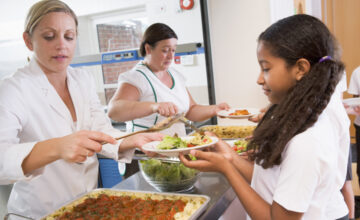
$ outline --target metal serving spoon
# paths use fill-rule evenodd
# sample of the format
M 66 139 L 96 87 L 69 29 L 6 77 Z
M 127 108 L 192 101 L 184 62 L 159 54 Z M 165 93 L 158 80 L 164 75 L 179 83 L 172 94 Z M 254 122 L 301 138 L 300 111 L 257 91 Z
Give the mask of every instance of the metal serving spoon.
M 155 159 L 159 160 L 163 162 L 172 163 L 180 163 L 180 162 L 179 158 L 175 157 L 150 157 L 144 154 L 135 154 L 132 159 L 135 160 L 146 160 Z

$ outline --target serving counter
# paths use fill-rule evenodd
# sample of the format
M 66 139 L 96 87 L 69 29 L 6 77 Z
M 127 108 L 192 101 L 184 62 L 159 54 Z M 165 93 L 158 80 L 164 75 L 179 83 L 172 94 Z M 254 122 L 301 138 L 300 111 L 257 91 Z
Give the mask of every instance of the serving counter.
M 200 216 L 198 219 L 203 220 L 217 220 L 225 211 L 230 204 L 235 198 L 235 194 L 233 190 L 227 181 L 225 177 L 220 174 L 216 173 L 201 173 L 192 191 L 184 193 L 208 195 L 210 197 L 210 201 L 206 209 Z M 155 188 L 148 184 L 142 176 L 140 172 L 136 173 L 113 187 L 115 189 L 130 190 L 149 191 L 153 191 L 158 192 Z

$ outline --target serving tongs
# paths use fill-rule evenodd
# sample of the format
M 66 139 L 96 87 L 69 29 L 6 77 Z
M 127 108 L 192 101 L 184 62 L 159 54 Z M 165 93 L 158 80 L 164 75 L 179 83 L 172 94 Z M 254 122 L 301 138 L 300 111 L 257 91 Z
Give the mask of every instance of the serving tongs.
M 180 121 L 191 128 L 191 129 L 195 131 L 201 135 L 204 135 L 204 131 L 198 128 L 191 123 L 190 122 L 187 118 L 183 117 L 180 117 L 182 118 L 179 118 L 179 122 Z
M 133 135 L 141 133 L 154 132 L 160 131 L 166 129 L 170 127 L 184 117 L 184 113 L 180 113 L 173 116 L 171 116 L 157 123 L 153 126 L 145 130 L 141 130 L 134 132 L 118 137 L 115 138 L 115 140 L 119 140 Z M 108 142 L 103 142 L 100 144 L 105 144 Z
M 150 157 L 145 154 L 134 154 L 133 158 L 131 159 L 136 160 L 147 160 L 154 159 L 162 161 L 160 162 L 173 163 L 178 163 L 181 161 L 176 157 Z

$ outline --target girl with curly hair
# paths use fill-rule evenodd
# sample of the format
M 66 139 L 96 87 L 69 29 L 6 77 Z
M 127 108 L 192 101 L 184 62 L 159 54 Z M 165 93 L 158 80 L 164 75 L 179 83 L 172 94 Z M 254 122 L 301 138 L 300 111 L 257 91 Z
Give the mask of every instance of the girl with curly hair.
M 196 156 L 198 160 L 192 161 L 181 155 L 181 160 L 186 166 L 205 171 L 215 171 L 223 173 L 232 186 L 249 217 L 255 219 L 348 219 L 348 210 L 340 191 L 344 183 L 346 171 L 349 146 L 349 120 L 343 107 L 337 85 L 344 72 L 344 65 L 338 58 L 336 41 L 328 29 L 321 21 L 314 17 L 302 14 L 288 17 L 276 22 L 260 34 L 258 41 L 257 56 L 261 70 L 257 83 L 262 87 L 272 105 L 259 123 L 248 146 L 249 150 L 249 160 L 244 159 L 235 154 L 227 144 L 221 141 L 212 149 L 216 152 L 191 151 L 192 155 Z

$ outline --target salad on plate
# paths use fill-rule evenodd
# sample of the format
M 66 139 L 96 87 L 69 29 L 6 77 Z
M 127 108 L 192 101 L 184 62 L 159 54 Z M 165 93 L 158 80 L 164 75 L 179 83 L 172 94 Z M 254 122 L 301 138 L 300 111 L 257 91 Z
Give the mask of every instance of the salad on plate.
M 158 141 L 150 142 L 142 146 L 144 150 L 157 153 L 164 156 L 173 157 L 178 157 L 179 153 L 181 153 L 185 155 L 189 153 L 191 149 L 201 149 L 212 145 L 218 142 L 218 138 L 216 137 L 198 134 L 194 136 L 178 137 L 177 135 L 171 136 L 166 135 L 162 141 Z
M 198 146 L 206 144 L 211 144 L 212 140 L 209 136 L 205 135 L 196 134 L 196 135 L 189 139 L 183 139 L 179 137 L 176 135 L 172 136 L 166 135 L 161 142 L 157 145 L 157 149 L 162 150 L 167 150 L 185 148 Z

